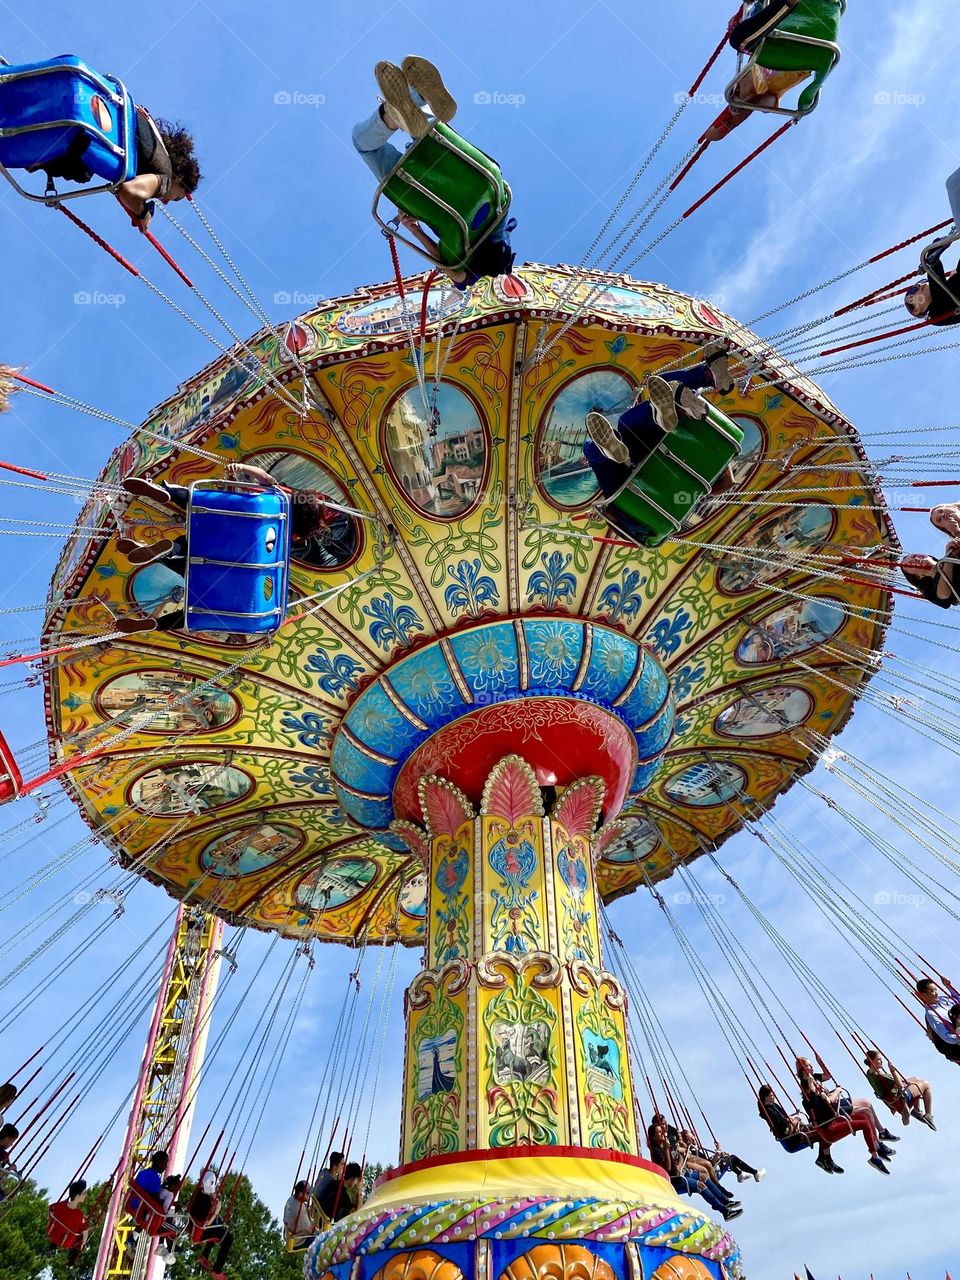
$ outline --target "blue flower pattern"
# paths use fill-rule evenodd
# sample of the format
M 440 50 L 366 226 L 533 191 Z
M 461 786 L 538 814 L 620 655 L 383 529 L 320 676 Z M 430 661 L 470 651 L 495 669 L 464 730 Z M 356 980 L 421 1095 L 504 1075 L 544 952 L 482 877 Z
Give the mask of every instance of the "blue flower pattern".
M 671 656 L 679 650 L 685 633 L 693 627 L 693 620 L 685 609 L 680 609 L 672 619 L 661 619 L 654 627 L 652 631 L 654 652 L 665 657 Z
M 283 728 L 295 732 L 302 746 L 313 748 L 318 748 L 330 740 L 331 734 L 328 724 L 324 717 L 315 712 L 305 712 L 299 717 L 287 711 L 283 717 L 281 723 Z
M 358 687 L 356 676 L 362 671 L 362 665 L 347 655 L 341 654 L 332 659 L 326 651 L 321 649 L 312 654 L 306 661 L 305 669 L 318 677 L 315 682 L 322 691 L 334 696 L 356 691 Z
M 531 682 L 535 685 L 563 682 L 570 678 L 576 670 L 579 660 L 578 647 L 570 645 L 571 633 L 562 622 L 539 627 L 532 633 L 527 629 Z
M 453 581 L 446 589 L 444 597 L 447 608 L 456 616 L 462 613 L 468 613 L 472 616 L 477 616 L 483 606 L 488 604 L 493 606 L 498 603 L 499 594 L 496 582 L 491 576 L 481 573 L 481 562 L 478 558 L 471 561 L 463 560 L 455 567 L 450 567 L 447 572 Z
M 396 605 L 392 592 L 385 592 L 384 597 L 376 597 L 363 607 L 363 613 L 372 619 L 370 626 L 370 633 L 374 643 L 386 651 L 393 645 L 408 646 L 414 634 L 424 630 L 424 625 L 415 610 L 410 605 Z
M 610 583 L 601 594 L 599 600 L 600 608 L 607 611 L 612 621 L 631 620 L 637 617 L 644 603 L 642 589 L 648 578 L 637 570 L 630 570 L 620 583 Z
M 706 665 L 701 662 L 696 665 L 688 664 L 684 666 L 673 680 L 673 684 L 676 700 L 682 702 L 688 698 L 693 688 L 704 676 L 706 672 Z
M 506 647 L 498 643 L 498 633 L 484 629 L 480 633 L 466 637 L 462 642 L 462 651 L 459 656 L 462 669 L 475 693 L 484 694 L 497 693 L 513 686 L 518 666 L 515 650 L 511 653 Z
M 540 558 L 544 567 L 531 575 L 528 586 L 528 599 L 532 600 L 541 599 L 546 609 L 552 609 L 559 603 L 572 600 L 576 592 L 577 582 L 576 575 L 566 571 L 573 558 L 571 553 L 564 555 L 559 551 L 555 551 L 548 555 L 545 551 Z
M 333 794 L 327 770 L 324 766 L 307 765 L 298 773 L 290 775 L 290 781 L 308 788 L 316 795 L 326 795 Z

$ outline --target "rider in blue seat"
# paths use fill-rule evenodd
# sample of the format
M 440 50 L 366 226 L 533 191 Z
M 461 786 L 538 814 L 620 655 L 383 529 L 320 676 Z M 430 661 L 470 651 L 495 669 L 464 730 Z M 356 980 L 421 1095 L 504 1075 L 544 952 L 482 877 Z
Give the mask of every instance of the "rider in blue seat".
M 40 200 L 13 182 L 9 169 L 46 173 L 50 183 L 45 197 L 53 203 L 84 192 L 58 192 L 53 184 L 57 178 L 84 186 L 97 177 L 104 181 L 96 190 L 113 190 L 136 223 L 146 228 L 156 199 L 164 203 L 183 199 L 195 191 L 201 178 L 192 137 L 183 126 L 152 117 L 142 106 L 135 106 L 123 84 L 113 77 L 101 75 L 72 55 L 62 55 L 39 63 L 0 67 L 0 158 L 5 174 L 23 195 Z
M 154 120 L 143 108 L 138 107 L 135 139 L 137 162 L 136 176 L 120 186 L 117 193 L 126 209 L 139 224 L 146 229 L 152 215 L 152 201 L 157 200 L 164 204 L 184 199 L 196 191 L 202 176 L 194 151 L 195 143 L 191 135 L 182 125 L 161 119 Z
M 191 135 L 182 125 L 151 117 L 145 109 L 138 106 L 136 110 L 135 145 L 135 176 L 119 185 L 116 194 L 132 219 L 145 228 L 150 224 L 155 199 L 165 204 L 182 200 L 196 191 L 202 176 L 194 151 L 195 144 Z M 78 141 L 61 156 L 41 167 L 49 177 L 80 183 L 90 182 L 92 175 L 79 158 L 87 141 L 81 133 Z
M 289 490 L 291 542 L 294 552 L 307 547 L 315 540 L 332 540 L 351 536 L 354 517 L 331 508 L 321 494 L 305 490 Z M 161 564 L 185 579 L 188 559 L 188 540 L 185 532 L 173 538 L 166 537 L 149 544 L 122 537 L 117 540 L 117 549 L 134 565 Z M 116 620 L 116 629 L 124 634 L 158 630 L 162 631 L 179 630 L 186 624 L 183 587 L 157 601 L 146 616 L 127 615 Z M 186 514 L 190 496 L 188 487 L 165 483 L 157 484 L 140 477 L 128 477 L 123 483 L 124 490 L 132 497 L 144 498 L 163 506 L 170 506 Z M 232 463 L 226 468 L 227 480 L 271 488 L 284 487 L 266 470 L 250 464 Z M 171 601 L 182 606 L 171 612 L 164 612 Z

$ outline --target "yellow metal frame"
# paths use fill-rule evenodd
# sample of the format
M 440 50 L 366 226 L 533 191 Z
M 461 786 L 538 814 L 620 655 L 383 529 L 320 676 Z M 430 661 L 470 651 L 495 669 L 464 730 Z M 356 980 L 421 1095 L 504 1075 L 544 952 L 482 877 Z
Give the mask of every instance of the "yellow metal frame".
M 169 1150 L 172 1168 L 177 1156 L 186 1150 L 195 1096 L 195 1083 L 203 1060 L 211 1005 L 218 980 L 223 921 L 192 908 L 180 907 L 154 1014 L 152 1044 L 148 1042 L 138 1093 L 130 1119 L 124 1165 L 118 1173 L 94 1275 L 96 1280 L 141 1280 L 150 1274 L 154 1242 L 144 1235 L 134 1244 L 138 1230 L 123 1208 L 130 1176 L 148 1164 L 151 1154 L 159 1148 Z

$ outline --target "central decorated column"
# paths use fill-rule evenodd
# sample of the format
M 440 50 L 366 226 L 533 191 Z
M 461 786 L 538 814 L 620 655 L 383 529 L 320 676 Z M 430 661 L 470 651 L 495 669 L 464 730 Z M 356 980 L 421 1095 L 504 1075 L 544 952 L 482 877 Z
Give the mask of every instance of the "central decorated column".
M 319 1235 L 305 1265 L 313 1280 L 739 1280 L 738 1248 L 720 1225 L 678 1198 L 663 1171 L 641 1157 L 628 1051 L 626 995 L 603 964 L 596 867 L 625 829 L 615 818 L 626 801 L 647 788 L 675 731 L 674 697 L 665 670 L 636 640 L 597 622 L 539 616 L 482 623 L 426 644 L 383 670 L 353 701 L 330 750 L 337 800 L 354 820 L 413 853 L 427 883 L 424 966 L 407 990 L 401 1165 L 388 1173 L 359 1211 Z
M 436 776 L 420 779 L 419 792 L 426 833 L 400 822 L 394 828 L 418 849 L 428 869 L 426 965 L 407 992 L 407 1033 L 402 1150 L 405 1163 L 461 1151 L 537 1146 L 598 1148 L 639 1153 L 627 1050 L 624 992 L 615 976 L 603 970 L 592 840 L 601 810 L 605 786 L 599 778 L 584 778 L 565 789 L 548 815 L 534 771 L 519 757 L 507 757 L 494 768 L 484 790 L 479 815 L 456 785 Z

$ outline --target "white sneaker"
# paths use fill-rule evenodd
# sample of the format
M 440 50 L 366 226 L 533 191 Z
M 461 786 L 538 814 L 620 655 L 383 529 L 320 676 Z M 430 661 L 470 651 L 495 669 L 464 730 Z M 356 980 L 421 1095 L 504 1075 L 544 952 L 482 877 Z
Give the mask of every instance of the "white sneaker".
M 689 388 L 683 388 L 680 394 L 679 401 L 680 407 L 686 416 L 692 419 L 700 421 L 707 417 L 708 404 L 705 399 L 696 392 Z
M 761 1168 L 753 1175 L 756 1182 L 758 1183 L 763 1180 L 766 1175 L 766 1170 L 763 1168 Z
M 674 385 L 657 376 L 651 376 L 647 382 L 647 396 L 652 408 L 654 418 L 658 426 L 666 433 L 672 432 L 678 424 L 678 415 L 674 392 Z
M 415 139 L 422 137 L 429 131 L 430 121 L 411 96 L 406 76 L 401 68 L 387 61 L 376 63 L 375 76 L 384 102 L 405 132 Z
M 736 1174 L 738 1183 L 742 1183 L 748 1180 L 752 1175 L 742 1171 L 740 1171 Z
M 608 419 L 601 413 L 593 411 L 586 416 L 586 427 L 591 439 L 608 459 L 622 466 L 629 466 L 631 462 L 629 450 Z

